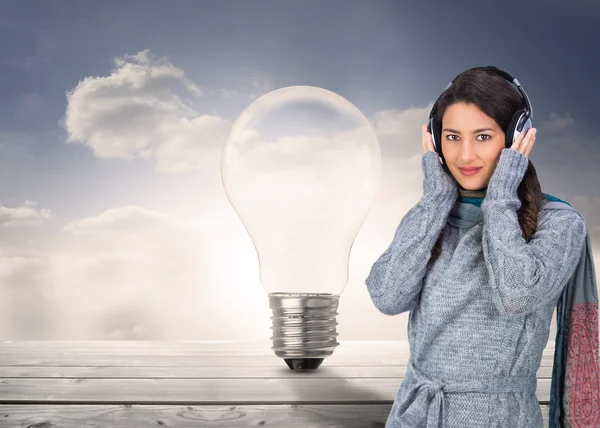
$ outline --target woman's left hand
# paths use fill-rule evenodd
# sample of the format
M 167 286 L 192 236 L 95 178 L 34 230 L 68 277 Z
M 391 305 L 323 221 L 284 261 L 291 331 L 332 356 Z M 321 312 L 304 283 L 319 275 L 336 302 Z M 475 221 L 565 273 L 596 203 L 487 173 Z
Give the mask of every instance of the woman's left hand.
M 537 130 L 536 128 L 531 128 L 527 130 L 526 134 L 523 138 L 523 134 L 519 135 L 514 143 L 509 149 L 515 150 L 526 156 L 527 158 L 533 147 Z

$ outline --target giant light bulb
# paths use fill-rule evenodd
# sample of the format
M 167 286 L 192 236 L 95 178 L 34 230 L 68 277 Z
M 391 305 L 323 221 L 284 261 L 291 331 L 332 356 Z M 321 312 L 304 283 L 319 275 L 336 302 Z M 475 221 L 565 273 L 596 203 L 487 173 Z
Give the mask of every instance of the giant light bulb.
M 221 168 L 222 182 L 228 198 L 254 244 L 258 257 L 261 283 L 267 293 L 272 311 L 273 351 L 293 370 L 316 369 L 337 345 L 336 318 L 339 299 L 348 282 L 348 265 L 351 248 L 376 196 L 381 173 L 381 153 L 376 136 L 367 119 L 352 103 L 334 92 L 313 86 L 290 86 L 271 91 L 251 103 L 234 122 L 223 147 Z

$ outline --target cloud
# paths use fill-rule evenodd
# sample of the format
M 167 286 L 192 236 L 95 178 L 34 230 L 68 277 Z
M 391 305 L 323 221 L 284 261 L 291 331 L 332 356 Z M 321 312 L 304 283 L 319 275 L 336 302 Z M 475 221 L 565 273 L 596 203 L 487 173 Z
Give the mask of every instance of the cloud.
M 422 193 L 423 174 L 421 165 L 423 152 L 421 137 L 421 126 L 427 121 L 433 102 L 424 107 L 413 107 L 403 110 L 394 109 L 380 111 L 374 114 L 369 120 L 380 142 L 382 154 L 382 183 L 380 187 L 379 204 L 382 209 L 389 210 L 397 217 L 398 209 L 408 210 L 411 206 L 407 206 L 408 201 L 417 202 Z
M 377 132 L 379 136 L 391 135 L 398 138 L 402 138 L 410 136 L 415 130 L 419 132 L 420 137 L 421 125 L 427 122 L 429 113 L 432 107 L 433 103 L 424 107 L 413 107 L 405 110 L 393 109 L 379 111 L 374 114 L 370 120 L 374 128 Z M 418 145 L 414 148 L 419 148 L 422 146 Z
M 382 175 L 377 196 L 357 238 L 359 242 L 362 236 L 368 236 L 364 243 L 361 255 L 354 258 L 356 264 L 360 263 L 365 279 L 372 264 L 389 245 L 396 229 L 404 214 L 420 200 L 423 187 L 421 125 L 426 122 L 433 103 L 425 107 L 412 107 L 404 110 L 394 109 L 379 111 L 369 117 L 369 121 L 377 136 L 381 147 L 382 157 Z M 354 245 L 353 252 L 361 251 L 361 245 Z
M 9 152 L 14 151 L 21 148 L 25 146 L 30 147 L 35 140 L 34 134 L 30 133 L 10 131 L 0 131 L 0 146 L 2 151 Z
M 12 255 L 3 250 L 0 254 L 0 337 L 4 339 L 17 338 L 22 341 L 51 335 L 55 328 L 54 321 L 56 317 L 52 304 L 52 289 L 47 277 L 48 263 L 46 259 L 35 255 L 31 256 Z M 64 295 L 65 299 L 65 306 L 69 297 Z
M 40 224 L 46 219 L 50 218 L 52 210 L 44 208 L 40 210 L 36 210 L 37 202 L 26 200 L 24 206 L 13 208 L 0 206 L 0 225 L 4 227 L 25 226 L 31 226 Z
M 255 99 L 275 89 L 276 87 L 275 82 L 273 78 L 264 74 L 260 72 L 253 72 L 248 78 L 250 85 L 254 88 L 258 89 L 258 92 L 253 92 L 249 94 L 249 99 Z
M 46 262 L 42 259 L 34 257 L 29 257 L 17 256 L 15 257 L 4 257 L 0 258 L 0 278 L 4 280 L 9 279 L 19 279 L 26 275 L 30 277 L 37 276 L 44 267 Z
M 204 92 L 199 86 L 186 77 L 184 71 L 164 59 L 145 51 L 115 59 L 116 68 L 107 76 L 86 78 L 67 93 L 67 107 L 62 123 L 68 135 L 68 143 L 82 143 L 91 148 L 96 156 L 103 159 L 131 160 L 136 158 L 155 159 L 157 171 L 169 174 L 178 174 L 205 168 L 214 168 L 218 166 L 221 146 L 231 125 L 230 121 L 217 116 L 200 115 L 187 100 L 202 96 Z
M 255 72 L 251 74 L 250 79 L 253 86 L 258 89 L 263 93 L 269 92 L 275 88 L 275 83 L 273 78 L 266 75 L 260 72 Z
M 84 234 L 89 235 L 96 232 L 107 233 L 116 233 L 141 231 L 144 232 L 162 228 L 164 222 L 168 222 L 170 217 L 160 213 L 147 211 L 134 205 L 131 205 L 123 208 L 108 209 L 98 216 L 85 218 L 71 223 L 65 226 L 64 230 L 74 235 L 79 235 Z
M 382 152 L 388 156 L 394 158 L 402 158 L 406 159 L 422 153 L 421 132 L 421 126 L 427 122 L 433 103 L 423 107 L 413 107 L 403 110 L 395 109 L 383 110 L 376 113 L 369 119 L 371 124 L 377 135 L 382 147 Z
M 210 95 L 218 94 L 224 98 L 228 98 L 242 95 L 241 91 L 235 90 L 219 88 L 217 89 L 211 88 L 207 89 L 207 94 Z
M 244 238 L 243 227 L 205 218 L 195 221 L 131 205 L 109 209 L 95 216 L 79 219 L 68 224 L 41 248 L 27 251 L 0 247 L 0 335 L 1 339 L 106 340 L 128 339 L 143 340 L 217 338 L 227 336 L 242 338 L 254 334 L 238 327 L 230 312 L 239 313 L 242 320 L 267 308 L 255 305 L 254 312 L 242 309 L 248 304 L 265 298 L 251 270 L 256 268 L 256 254 L 246 238 L 245 254 L 240 258 L 240 249 L 227 240 L 236 235 Z M 269 334 L 267 325 L 256 333 Z M 254 289 L 243 283 L 248 281 Z M 269 322 L 266 312 L 264 322 Z
M 540 126 L 544 128 L 544 131 L 553 132 L 563 132 L 567 131 L 572 128 L 575 123 L 569 112 L 565 113 L 564 115 L 560 115 L 554 112 L 552 112 L 549 119 L 541 122 Z
M 169 126 L 165 126 L 165 130 L 170 136 L 155 148 L 156 168 L 158 172 L 173 174 L 181 174 L 201 169 L 216 173 L 220 171 L 221 152 L 223 144 L 231 126 L 229 121 L 216 116 L 204 115 L 190 120 L 184 119 L 172 122 Z

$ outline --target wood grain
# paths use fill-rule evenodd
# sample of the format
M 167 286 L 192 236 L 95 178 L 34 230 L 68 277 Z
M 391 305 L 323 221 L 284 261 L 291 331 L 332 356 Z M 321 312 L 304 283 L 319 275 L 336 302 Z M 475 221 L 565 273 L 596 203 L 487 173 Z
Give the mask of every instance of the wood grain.
M 115 427 L 144 428 L 152 426 L 191 428 L 204 427 L 225 428 L 260 427 L 291 428 L 295 427 L 310 428 L 324 427 L 333 428 L 384 428 L 385 421 L 391 409 L 391 404 L 363 404 L 359 405 L 274 405 L 248 406 L 217 406 L 113 405 L 82 405 L 78 406 L 60 405 L 0 405 L 0 426 L 40 428 L 82 428 Z M 544 428 L 548 428 L 548 405 L 542 405 L 541 410 L 544 422 Z
M 316 371 L 292 372 L 284 362 L 273 354 L 270 342 L 206 342 L 186 341 L 164 342 L 134 341 L 1 341 L 0 346 L 0 427 L 48 428 L 53 427 L 133 427 L 164 426 L 191 427 L 237 427 L 260 426 L 293 428 L 320 427 L 383 427 L 406 370 L 409 353 L 408 343 L 404 341 L 351 341 L 341 343 Z M 537 394 L 546 426 L 554 349 L 550 341 L 544 352 L 538 378 Z

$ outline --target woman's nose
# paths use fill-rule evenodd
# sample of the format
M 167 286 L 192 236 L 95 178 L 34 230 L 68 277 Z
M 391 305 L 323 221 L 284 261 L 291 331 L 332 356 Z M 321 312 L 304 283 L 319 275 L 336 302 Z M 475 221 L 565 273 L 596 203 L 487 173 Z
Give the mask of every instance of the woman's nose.
M 469 144 L 466 144 L 461 147 L 461 157 L 465 163 L 470 160 L 474 157 L 474 149 L 473 145 Z

